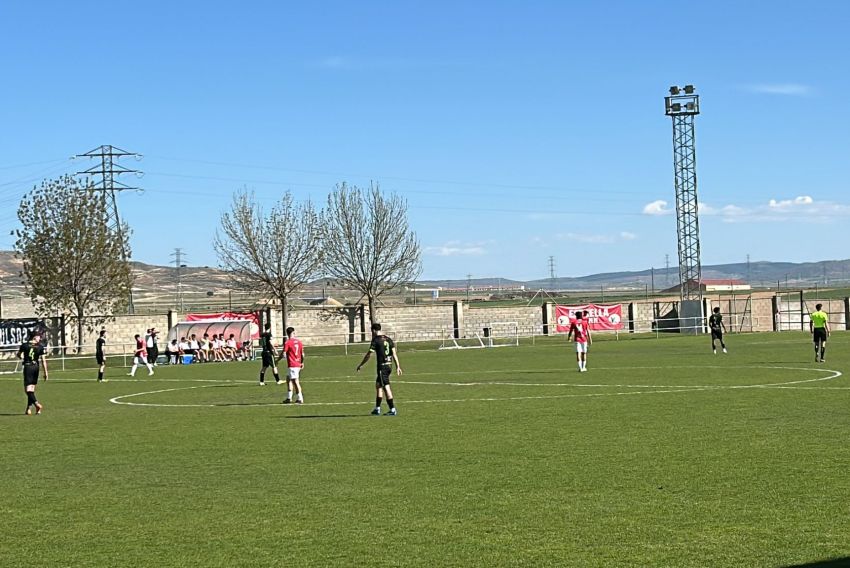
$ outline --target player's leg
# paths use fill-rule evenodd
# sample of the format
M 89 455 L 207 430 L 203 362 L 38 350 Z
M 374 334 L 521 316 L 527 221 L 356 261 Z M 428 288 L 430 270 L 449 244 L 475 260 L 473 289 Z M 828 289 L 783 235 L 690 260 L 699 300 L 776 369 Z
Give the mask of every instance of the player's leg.
M 300 404 L 303 403 L 303 395 L 302 388 L 300 382 L 300 368 L 289 368 L 289 374 L 292 385 L 293 386 L 296 398 L 296 402 Z
M 151 376 L 154 374 L 154 370 L 152 364 L 148 361 L 147 356 L 142 356 L 142 360 L 144 364 L 147 368 L 149 372 L 148 375 Z
M 815 362 L 819 362 L 820 344 L 820 338 L 819 334 L 816 329 L 813 334 L 813 339 L 815 355 Z
M 826 330 L 824 329 L 821 334 L 820 351 L 820 362 L 824 362 L 825 352 L 827 340 Z
M 293 369 L 288 367 L 286 382 L 287 388 L 287 392 L 285 400 L 283 402 L 287 404 L 292 402 L 293 388 Z
M 133 358 L 133 364 L 130 371 L 128 375 L 132 377 L 135 373 L 139 365 L 139 356 L 138 358 L 137 356 Z
M 582 344 L 582 370 L 585 371 L 587 370 L 587 361 L 588 345 L 589 344 L 586 343 Z
M 388 415 L 394 416 L 398 413 L 394 403 L 394 399 L 392 389 L 390 385 L 390 377 L 392 370 L 390 366 L 384 366 L 381 370 L 379 374 L 381 378 L 384 393 L 389 409 Z
M 383 385 L 379 371 L 376 381 L 376 395 L 375 406 L 371 414 L 374 415 L 380 415 L 381 411 L 381 406 L 384 392 L 383 389 Z
M 719 330 L 718 335 L 718 339 L 721 345 L 721 346 L 723 353 L 727 353 L 727 351 L 725 343 L 723 337 L 723 332 Z
M 581 351 L 581 344 L 578 342 L 575 343 L 576 351 L 576 359 L 579 372 L 582 368 Z
M 717 335 L 716 331 L 712 329 L 711 332 L 711 336 L 712 350 L 715 355 L 716 353 L 716 339 Z

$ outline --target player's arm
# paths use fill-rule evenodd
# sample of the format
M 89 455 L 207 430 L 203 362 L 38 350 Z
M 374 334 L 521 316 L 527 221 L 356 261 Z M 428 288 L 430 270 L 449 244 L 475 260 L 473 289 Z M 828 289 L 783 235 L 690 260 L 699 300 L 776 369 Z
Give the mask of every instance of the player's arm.
M 359 365 L 358 365 L 356 370 L 358 373 L 361 369 L 367 362 L 370 358 L 373 351 L 371 347 L 369 347 L 371 348 L 367 351 Z
M 398 351 L 393 341 L 392 345 L 392 356 L 396 366 L 396 371 L 399 376 L 403 374 L 403 371 L 399 360 Z
M 725 322 L 721 320 L 721 326 L 724 333 L 728 333 L 728 330 L 726 326 L 725 327 Z
M 44 373 L 44 380 L 47 381 L 48 379 L 48 370 L 47 361 L 46 363 L 47 358 L 46 353 L 43 353 L 41 358 L 41 362 Z
M 592 345 L 592 338 L 591 331 L 589 326 L 588 324 L 586 331 L 586 333 L 589 345 Z
M 814 329 L 813 322 L 810 314 L 810 319 L 809 323 L 810 333 L 813 333 Z
M 830 330 L 829 326 L 828 321 L 825 321 L 824 325 L 826 332 L 827 336 L 831 335 L 830 334 Z

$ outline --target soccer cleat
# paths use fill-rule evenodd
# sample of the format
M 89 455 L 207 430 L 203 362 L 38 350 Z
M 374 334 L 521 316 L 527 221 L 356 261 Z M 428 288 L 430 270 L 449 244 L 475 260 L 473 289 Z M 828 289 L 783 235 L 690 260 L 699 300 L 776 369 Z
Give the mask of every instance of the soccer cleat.
M 380 408 L 377 407 L 372 410 L 371 415 L 380 415 L 381 413 L 381 412 Z
M 32 413 L 30 406 L 29 406 L 26 408 L 25 415 L 31 415 Z
M 394 407 L 388 411 L 386 415 L 389 416 L 396 416 L 397 414 L 397 409 Z
M 727 349 L 724 346 L 723 350 L 722 350 L 724 354 L 728 353 Z
M 43 409 L 43 405 L 37 402 L 35 404 L 36 411 L 36 415 L 37 415 L 41 414 Z
M 152 371 L 151 370 L 148 374 L 148 376 L 150 376 L 154 375 L 154 372 Z
M 716 349 L 713 349 L 713 354 L 716 355 L 717 353 Z
M 277 385 L 283 384 L 281 383 L 284 381 L 279 380 L 277 380 L 275 381 Z
M 587 369 L 584 367 L 583 366 L 580 370 L 580 372 L 587 372 Z
M 260 381 L 259 384 L 259 386 L 266 386 L 266 383 L 264 381 Z
M 133 377 L 134 375 L 131 373 L 127 373 L 127 376 Z
M 303 400 L 296 400 L 295 403 L 300 405 L 304 403 Z
M 292 400 L 290 399 L 286 399 L 281 403 L 286 404 L 291 404 L 292 402 Z

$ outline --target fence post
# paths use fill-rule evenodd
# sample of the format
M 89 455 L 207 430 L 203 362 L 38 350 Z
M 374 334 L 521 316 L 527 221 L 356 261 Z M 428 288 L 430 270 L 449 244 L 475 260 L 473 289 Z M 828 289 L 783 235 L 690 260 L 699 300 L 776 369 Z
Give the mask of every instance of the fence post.
M 800 316 L 801 331 L 805 331 L 805 327 L 804 322 L 805 316 L 804 291 L 800 290 L 799 294 L 800 300 Z
M 845 330 L 850 330 L 850 297 L 845 297 L 844 300 L 845 324 Z

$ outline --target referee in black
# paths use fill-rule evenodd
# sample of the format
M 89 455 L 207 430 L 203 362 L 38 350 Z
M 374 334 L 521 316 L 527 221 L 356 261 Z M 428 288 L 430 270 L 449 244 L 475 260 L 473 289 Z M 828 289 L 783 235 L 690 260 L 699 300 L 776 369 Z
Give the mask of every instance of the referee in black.
M 43 405 L 39 403 L 36 397 L 35 392 L 39 377 L 39 362 L 44 369 L 44 381 L 48 380 L 48 372 L 44 348 L 41 344 L 41 332 L 35 329 L 30 335 L 30 339 L 22 344 L 18 352 L 18 357 L 23 360 L 23 373 L 25 392 L 27 396 L 27 405 L 25 415 L 31 415 L 33 406 L 37 414 L 41 414 L 43 409 Z

